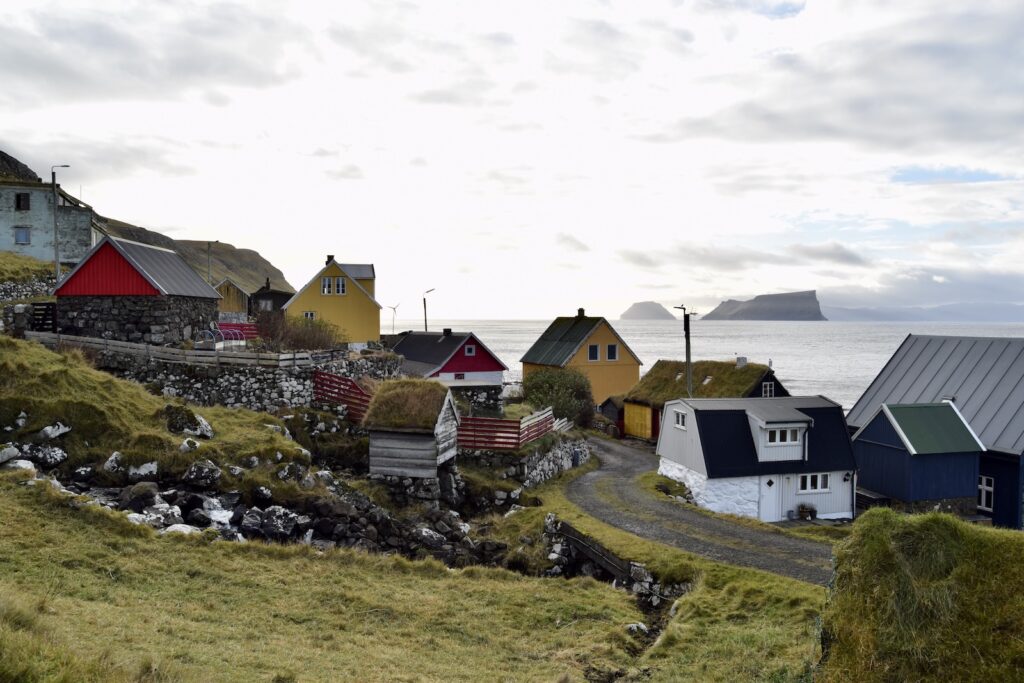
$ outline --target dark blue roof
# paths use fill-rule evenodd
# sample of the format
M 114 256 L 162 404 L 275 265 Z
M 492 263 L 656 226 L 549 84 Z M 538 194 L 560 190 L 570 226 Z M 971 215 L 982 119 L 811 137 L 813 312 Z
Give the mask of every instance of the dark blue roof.
M 768 462 L 759 462 L 746 411 L 739 409 L 694 409 L 709 478 L 720 478 L 789 473 L 812 473 L 856 469 L 855 461 L 847 427 L 841 406 L 796 408 L 814 421 L 808 432 L 808 460 Z

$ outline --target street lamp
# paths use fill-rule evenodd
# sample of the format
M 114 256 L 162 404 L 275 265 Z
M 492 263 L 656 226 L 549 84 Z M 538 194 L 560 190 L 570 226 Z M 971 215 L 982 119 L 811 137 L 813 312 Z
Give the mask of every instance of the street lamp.
M 428 331 L 427 320 L 427 302 L 426 295 L 436 290 L 432 288 L 424 292 L 423 298 L 424 320 L 424 332 Z
M 53 237 L 55 274 L 56 280 L 60 281 L 59 241 L 58 232 L 58 215 L 57 211 L 58 203 L 58 199 L 56 177 L 56 168 L 70 168 L 68 164 L 51 165 L 51 179 L 53 198 L 53 225 L 54 233 Z

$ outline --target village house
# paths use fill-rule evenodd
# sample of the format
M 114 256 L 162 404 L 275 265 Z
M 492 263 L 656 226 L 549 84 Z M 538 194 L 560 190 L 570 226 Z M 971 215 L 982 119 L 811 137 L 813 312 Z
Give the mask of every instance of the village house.
M 249 312 L 251 316 L 257 316 L 261 313 L 277 311 L 282 310 L 284 306 L 296 293 L 292 290 L 287 290 L 273 287 L 270 278 L 267 277 L 264 284 L 249 295 L 250 308 Z
M 875 414 L 853 437 L 853 447 L 858 469 L 859 507 L 870 507 L 876 504 L 884 504 L 906 512 L 943 511 L 973 518 L 977 513 L 979 464 L 980 454 L 986 450 L 952 402 L 945 401 L 939 403 L 901 404 L 882 404 Z
M 0 250 L 20 254 L 44 261 L 54 261 L 54 220 L 53 213 L 54 195 L 51 183 L 14 180 L 0 180 Z M 57 185 L 57 213 L 59 258 L 62 264 L 76 264 L 103 238 L 104 234 L 91 207 L 70 195 Z
M 178 342 L 193 339 L 195 334 L 217 320 L 218 293 L 173 250 L 105 236 L 55 288 L 57 331 L 66 334 L 156 344 Z
M 369 432 L 369 469 L 371 475 L 418 478 L 438 478 L 438 467 L 456 457 L 459 416 L 451 392 L 442 384 L 432 380 L 404 379 L 384 382 L 376 390 L 362 423 Z
M 805 515 L 826 519 L 853 518 L 855 502 L 855 460 L 841 406 L 823 397 L 804 397 L 716 399 L 678 399 L 664 403 L 663 428 L 658 439 L 659 473 L 687 485 L 696 503 L 708 509 L 773 522 Z
M 250 304 L 250 295 L 230 278 L 225 278 L 214 286 L 221 298 L 218 303 L 218 319 L 222 322 L 240 323 L 248 320 Z
M 667 400 L 687 397 L 686 361 L 658 360 L 634 387 L 622 397 L 624 435 L 655 442 L 660 434 L 662 409 Z M 732 361 L 694 361 L 691 369 L 693 398 L 705 398 L 788 397 L 789 393 L 778 379 L 770 366 L 749 363 L 742 357 Z
M 364 348 L 370 343 L 377 343 L 380 339 L 380 311 L 382 307 L 375 299 L 375 270 L 373 264 L 341 264 L 336 262 L 333 255 L 328 255 L 325 266 L 303 287 L 282 306 L 287 315 L 314 320 L 321 320 L 336 326 L 353 348 Z
M 579 308 L 576 317 L 560 317 L 555 319 L 521 359 L 524 379 L 532 373 L 544 368 L 570 368 L 580 371 L 590 381 L 594 402 L 599 405 L 612 395 L 622 394 L 629 390 L 639 379 L 641 362 L 604 317 L 587 317 L 583 308 Z
M 851 430 L 863 429 L 876 419 L 881 406 L 951 403 L 984 447 L 978 454 L 978 472 L 973 482 L 978 512 L 990 517 L 996 526 L 1022 528 L 1022 492 L 1024 481 L 1021 459 L 1024 452 L 1024 339 L 1012 338 L 909 335 L 847 415 Z M 932 435 L 943 442 L 928 446 L 943 453 L 954 453 L 963 446 L 961 436 L 953 432 Z M 918 476 L 935 476 L 934 469 L 922 469 Z M 962 476 L 975 476 L 965 468 Z

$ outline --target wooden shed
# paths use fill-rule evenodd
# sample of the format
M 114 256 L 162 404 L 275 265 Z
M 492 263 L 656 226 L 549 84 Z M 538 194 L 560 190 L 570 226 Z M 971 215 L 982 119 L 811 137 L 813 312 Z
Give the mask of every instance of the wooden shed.
M 458 413 L 452 394 L 447 387 L 437 381 L 416 379 L 402 379 L 381 383 L 370 403 L 362 424 L 369 430 L 369 468 L 371 474 L 418 478 L 437 478 L 439 466 L 455 457 L 457 451 Z
M 218 306 L 218 312 L 221 314 L 231 314 L 244 318 L 248 316 L 249 306 L 249 294 L 242 289 L 239 285 L 229 278 L 225 278 L 214 287 L 221 296 Z

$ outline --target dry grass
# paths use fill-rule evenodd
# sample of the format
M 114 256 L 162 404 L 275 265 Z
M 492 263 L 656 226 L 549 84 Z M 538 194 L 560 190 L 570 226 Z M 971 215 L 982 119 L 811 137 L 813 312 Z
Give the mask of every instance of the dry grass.
M 395 429 L 428 430 L 433 431 L 448 393 L 447 387 L 437 381 L 420 379 L 401 379 L 382 382 L 378 387 L 372 399 L 363 422 L 368 429 Z
M 0 282 L 19 282 L 48 277 L 53 274 L 53 263 L 40 260 L 12 252 L 0 251 Z
M 742 397 L 748 395 L 754 386 L 769 369 L 767 366 L 752 363 L 738 369 L 734 361 L 717 361 L 701 360 L 692 363 L 693 398 Z M 660 408 L 666 401 L 686 397 L 685 361 L 658 360 L 633 388 L 624 396 L 625 400 Z M 703 383 L 706 377 L 712 377 L 711 382 Z

